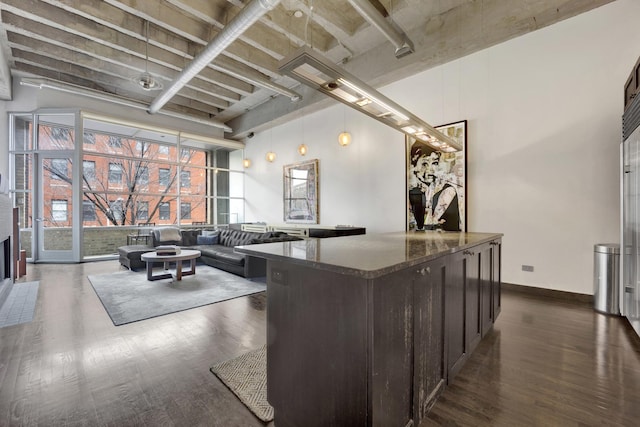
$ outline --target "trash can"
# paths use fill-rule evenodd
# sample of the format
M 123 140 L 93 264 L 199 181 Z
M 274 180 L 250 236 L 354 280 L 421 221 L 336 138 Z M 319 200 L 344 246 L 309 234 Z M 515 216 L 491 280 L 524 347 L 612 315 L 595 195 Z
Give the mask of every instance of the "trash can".
M 594 248 L 594 309 L 599 312 L 607 314 L 620 315 L 619 303 L 620 291 L 620 276 L 619 272 L 620 260 L 620 248 L 619 244 L 596 244 Z

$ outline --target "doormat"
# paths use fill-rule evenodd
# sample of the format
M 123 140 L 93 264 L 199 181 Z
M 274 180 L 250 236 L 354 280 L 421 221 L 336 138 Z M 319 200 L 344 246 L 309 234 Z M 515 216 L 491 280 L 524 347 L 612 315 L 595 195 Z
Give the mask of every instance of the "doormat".
M 266 380 L 266 346 L 227 361 L 215 365 L 210 369 L 259 419 L 265 422 L 269 422 L 273 420 L 274 416 L 274 411 L 267 401 Z

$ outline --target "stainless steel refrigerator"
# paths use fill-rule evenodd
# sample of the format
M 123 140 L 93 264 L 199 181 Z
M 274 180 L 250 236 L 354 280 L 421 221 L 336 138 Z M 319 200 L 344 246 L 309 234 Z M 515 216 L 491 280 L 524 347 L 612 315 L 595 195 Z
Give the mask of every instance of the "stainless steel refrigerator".
M 622 170 L 622 195 L 621 260 L 620 266 L 622 279 L 620 297 L 620 313 L 626 317 L 639 336 L 640 334 L 640 96 L 636 96 L 625 109 L 623 117 L 623 141 L 621 146 Z

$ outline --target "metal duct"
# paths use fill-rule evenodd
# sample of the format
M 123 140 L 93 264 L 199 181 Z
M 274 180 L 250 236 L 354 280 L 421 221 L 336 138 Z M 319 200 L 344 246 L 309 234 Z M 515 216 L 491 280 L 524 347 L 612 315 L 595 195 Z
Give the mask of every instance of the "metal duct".
M 21 78 L 20 85 L 42 89 L 46 88 L 82 96 L 146 111 L 147 107 L 145 104 L 112 94 L 106 94 L 102 92 L 73 85 L 40 78 Z M 222 129 L 226 132 L 231 132 L 232 130 L 229 126 L 219 121 L 202 119 L 184 114 L 170 111 L 162 111 L 159 114 Z
M 183 69 L 173 82 L 156 97 L 147 110 L 151 114 L 156 113 L 181 89 L 216 57 L 261 17 L 275 7 L 281 0 L 253 0 L 251 3 L 247 4 L 233 20 L 221 30 L 213 40 L 207 45 L 203 51 L 199 53 L 189 65 Z
M 395 47 L 395 55 L 397 59 L 414 52 L 413 44 L 403 32 L 400 32 L 389 23 L 368 0 L 348 0 L 355 10 L 372 25 L 382 32 Z

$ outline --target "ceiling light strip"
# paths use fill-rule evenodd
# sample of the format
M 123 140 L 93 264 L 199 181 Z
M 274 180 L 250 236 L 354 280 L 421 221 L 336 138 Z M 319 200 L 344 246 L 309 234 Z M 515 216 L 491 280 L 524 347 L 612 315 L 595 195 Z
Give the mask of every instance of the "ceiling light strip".
M 420 140 L 437 150 L 444 151 L 462 151 L 462 145 L 454 139 L 444 134 L 377 91 L 308 47 L 303 47 L 280 63 L 279 71 L 379 121 L 397 130 Z M 352 95 L 349 91 L 355 92 L 357 96 Z M 367 104 L 364 99 L 372 101 Z M 372 103 L 377 107 L 372 109 Z

